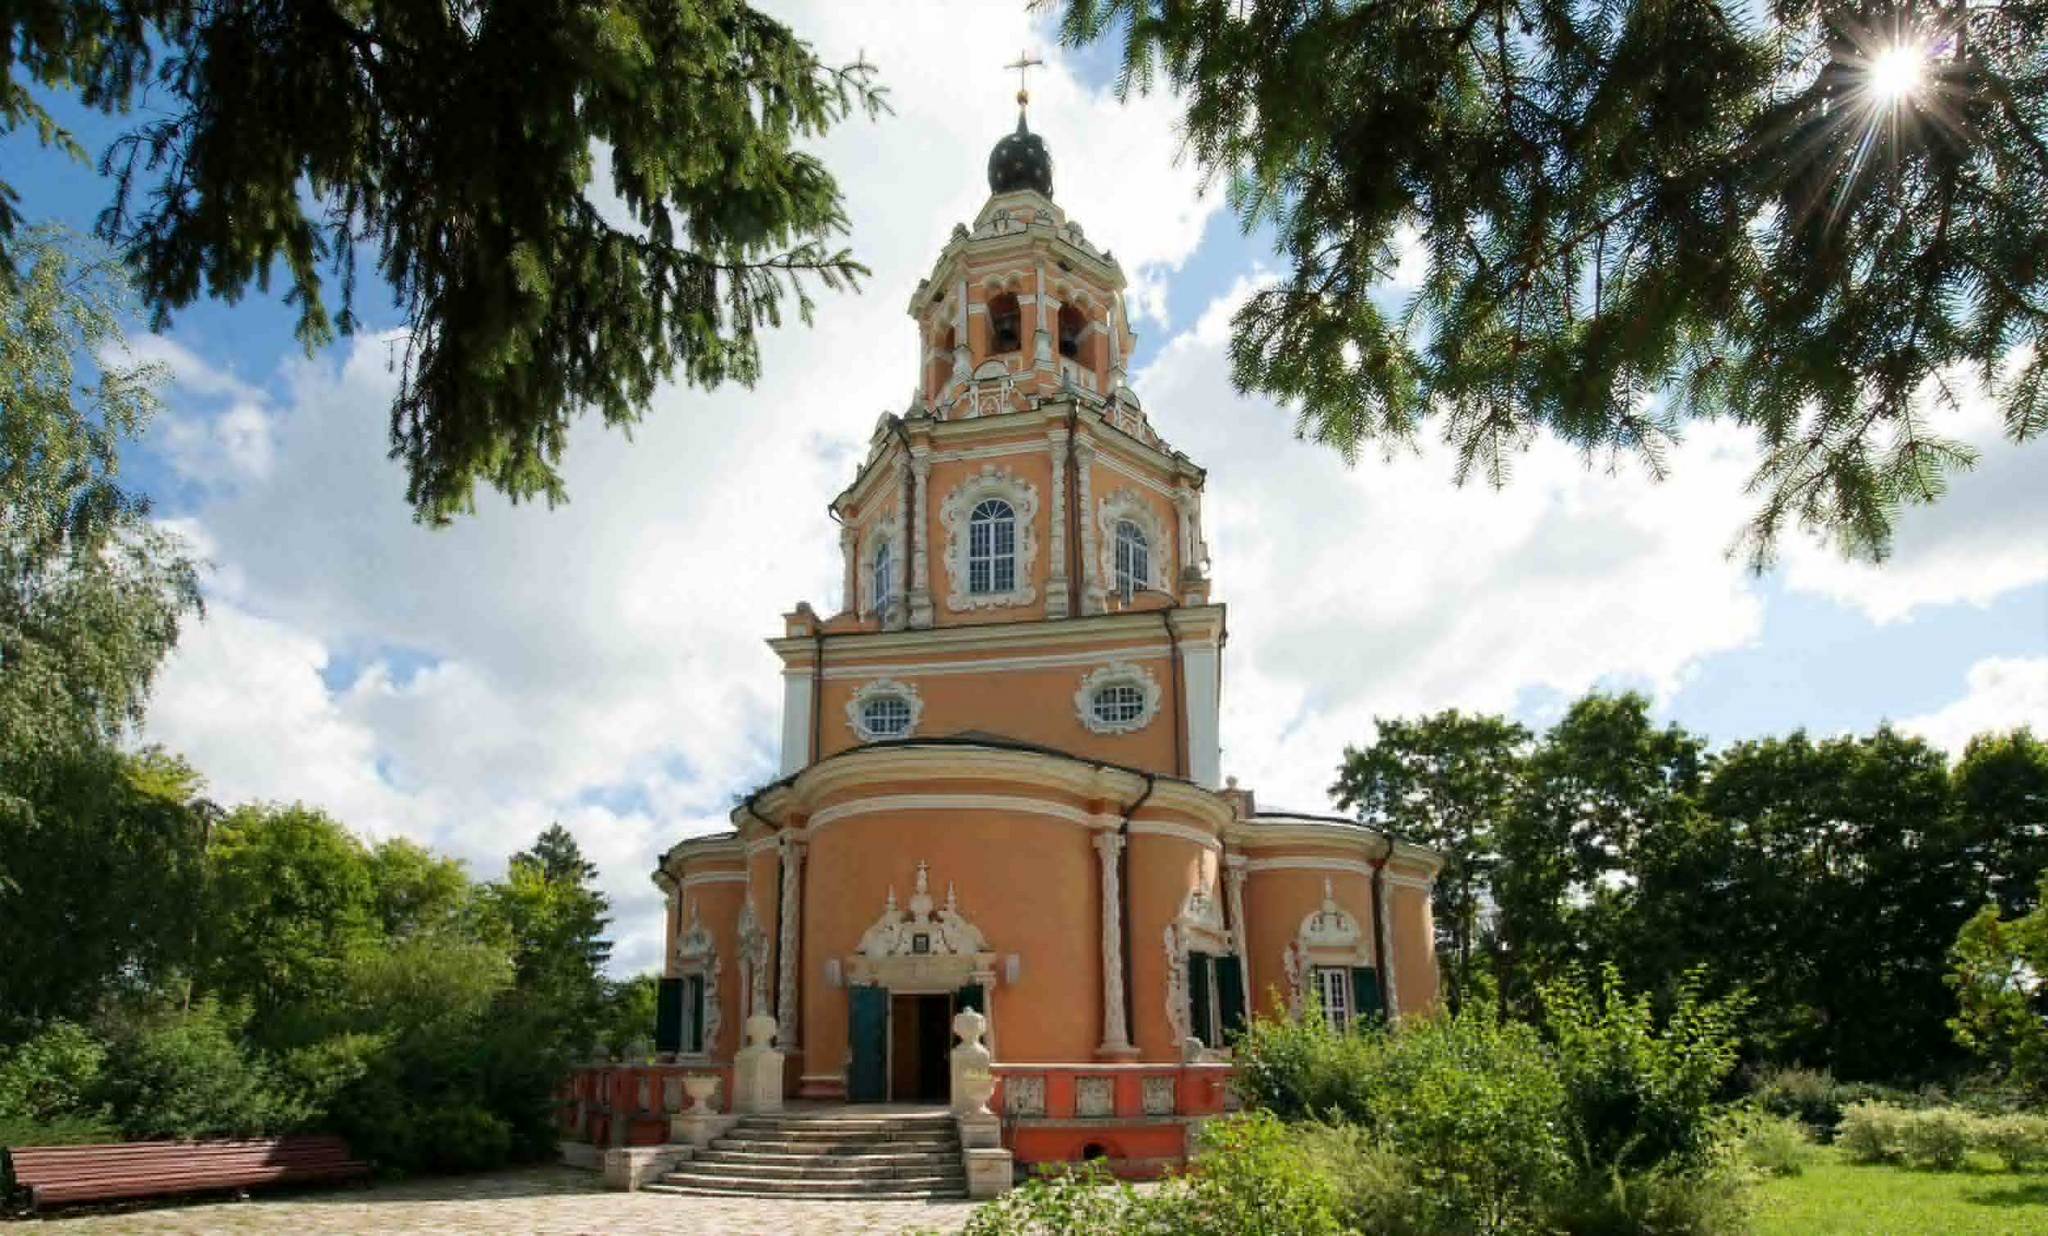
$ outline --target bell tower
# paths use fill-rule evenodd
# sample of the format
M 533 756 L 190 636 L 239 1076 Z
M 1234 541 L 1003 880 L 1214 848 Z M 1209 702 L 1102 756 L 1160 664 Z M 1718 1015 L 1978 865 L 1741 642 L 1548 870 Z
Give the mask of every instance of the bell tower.
M 1200 506 L 1207 473 L 1159 436 L 1127 379 L 1135 338 L 1125 304 L 1126 277 L 1111 250 L 1097 246 L 1055 200 L 1054 156 L 1028 122 L 1028 94 L 1019 89 L 1016 127 L 996 140 L 985 163 L 989 195 L 971 223 L 958 223 L 905 305 L 917 341 L 915 378 L 904 411 L 880 416 L 853 482 L 830 502 L 843 550 L 843 607 L 828 619 L 800 605 L 774 645 L 785 661 L 784 773 L 857 743 L 964 732 L 1009 737 L 1215 783 L 1222 606 L 1212 605 Z M 923 650 L 931 681 L 882 675 L 833 665 L 860 645 Z M 1055 668 L 1041 703 L 1019 708 L 1022 671 Z M 979 668 L 934 658 L 952 647 L 975 649 Z M 971 675 L 979 690 L 956 690 Z

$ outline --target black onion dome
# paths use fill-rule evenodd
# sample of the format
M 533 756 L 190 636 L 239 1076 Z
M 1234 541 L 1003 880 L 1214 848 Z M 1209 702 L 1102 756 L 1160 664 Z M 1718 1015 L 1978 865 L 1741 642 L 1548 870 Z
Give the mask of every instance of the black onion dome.
M 991 193 L 997 194 L 1023 189 L 1032 189 L 1050 198 L 1052 194 L 1052 159 L 1042 139 L 1028 130 L 1022 109 L 1014 132 L 1001 138 L 992 149 L 988 163 L 987 176 Z

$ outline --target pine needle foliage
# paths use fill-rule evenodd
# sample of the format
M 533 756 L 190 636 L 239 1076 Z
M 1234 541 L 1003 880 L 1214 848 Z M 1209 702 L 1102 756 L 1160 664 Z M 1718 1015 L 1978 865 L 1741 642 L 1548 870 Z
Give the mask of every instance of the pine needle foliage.
M 1952 471 L 1974 463 L 1973 449 L 1936 431 L 1974 380 L 1997 399 L 2012 443 L 2048 432 L 2048 5 L 2029 0 L 1953 3 L 1805 0 L 1034 0 L 1060 9 L 1064 42 L 1121 41 L 1120 93 L 1168 87 L 1185 100 L 1185 151 L 1226 193 L 1246 230 L 1270 224 L 1288 269 L 1236 312 L 1231 351 L 1234 384 L 1298 409 L 1298 432 L 1356 459 L 1370 444 L 1391 455 L 1431 430 L 1454 447 L 1457 481 L 1507 482 L 1516 455 L 1547 432 L 1609 468 L 1630 456 L 1659 478 L 1687 420 L 1726 417 L 1756 434 L 1755 509 L 1740 541 L 1754 567 L 1766 566 L 1788 524 L 1833 539 L 1850 556 L 1883 559 L 1902 507 L 1938 500 Z M 1387 285 L 1412 234 L 1427 274 L 1402 306 Z M 1884 88 L 1902 45 L 1918 80 L 1900 93 Z
M 471 508 L 479 480 L 516 500 L 566 500 L 559 464 L 576 415 L 594 409 L 608 426 L 630 428 L 663 381 L 751 384 L 760 375 L 759 330 L 813 315 L 812 287 L 852 289 L 868 271 L 835 241 L 849 226 L 835 179 L 801 144 L 858 111 L 874 116 L 886 105 L 866 62 L 829 67 L 789 27 L 736 0 L 678 4 L 662 0 L 29 0 L 0 9 L 0 133 L 31 125 L 44 143 L 81 153 L 28 89 L 73 89 L 87 106 L 122 114 L 147 91 L 147 116 L 101 157 L 115 191 L 97 231 L 121 247 L 158 322 L 204 295 L 234 301 L 281 270 L 308 350 L 355 329 L 359 245 L 392 290 L 405 327 L 393 350 L 401 376 L 389 423 L 392 455 L 405 461 L 415 517 L 436 524 Z M 0 246 L 13 228 L 16 190 L 0 184 Z M 619 210 L 592 200 L 601 161 Z

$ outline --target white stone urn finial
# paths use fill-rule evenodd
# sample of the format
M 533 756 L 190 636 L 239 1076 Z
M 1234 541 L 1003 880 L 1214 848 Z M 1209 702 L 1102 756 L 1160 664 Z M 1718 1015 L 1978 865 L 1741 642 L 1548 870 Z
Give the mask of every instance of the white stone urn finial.
M 684 1089 L 692 1101 L 691 1112 L 698 1115 L 708 1115 L 712 1113 L 712 1106 L 722 1079 L 716 1074 L 691 1074 L 684 1077 Z
M 982 1040 L 986 1030 L 986 1018 L 978 1011 L 968 1007 L 956 1015 L 953 1021 L 953 1030 L 961 1040 L 960 1049 L 986 1050 Z
M 766 1013 L 756 1013 L 747 1020 L 744 1029 L 747 1048 L 767 1048 L 771 1045 L 778 1028 L 778 1023 L 774 1017 Z
M 962 1041 L 951 1053 L 952 1109 L 955 1115 L 973 1117 L 988 1117 L 992 1115 L 987 1105 L 997 1085 L 991 1068 L 992 1056 L 982 1040 L 988 1023 L 982 1013 L 970 1008 L 957 1013 L 953 1021 L 953 1029 Z

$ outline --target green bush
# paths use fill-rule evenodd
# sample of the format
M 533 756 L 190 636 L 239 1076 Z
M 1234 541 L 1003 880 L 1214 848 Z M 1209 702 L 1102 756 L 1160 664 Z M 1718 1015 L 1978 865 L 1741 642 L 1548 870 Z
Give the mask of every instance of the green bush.
M 1317 1123 L 1293 1126 L 1311 1167 L 1333 1182 L 1338 1211 L 1350 1231 L 1362 1236 L 1427 1236 L 1437 1230 L 1426 1196 L 1415 1186 L 1409 1170 L 1402 1158 L 1361 1125 Z
M 104 1045 L 79 1024 L 56 1019 L 10 1050 L 0 1051 L 0 1119 L 12 1119 L 25 1125 L 54 1122 L 73 1115 L 88 1115 L 88 1096 L 98 1082 L 106 1053 Z
M 1288 1122 L 1321 1119 L 1365 1120 L 1370 1115 L 1371 1101 L 1365 1084 L 1373 1050 L 1368 1040 L 1385 1031 L 1369 1028 L 1346 1033 L 1331 1028 L 1311 1002 L 1291 1017 L 1254 1019 L 1234 1045 L 1236 1068 L 1232 1083 L 1248 1106 L 1267 1111 Z
M 117 1130 L 99 1113 L 69 1113 L 38 1120 L 20 1116 L 0 1116 L 0 1147 L 51 1146 L 104 1143 L 118 1140 Z
M 97 1094 L 107 1105 L 124 1135 L 135 1140 L 269 1135 L 286 1131 L 300 1124 L 309 1113 L 288 1098 L 272 1067 L 259 1055 L 245 1046 L 238 1035 L 245 1015 L 204 999 L 187 1011 L 150 1013 L 120 1028 L 110 1046 Z
M 1912 1113 L 1893 1104 L 1867 1101 L 1860 1101 L 1845 1107 L 1840 1123 L 1837 1142 L 1854 1160 L 1869 1163 L 1897 1162 L 1904 1158 L 1906 1145 L 1906 1127 Z
M 963 1230 L 963 1236 L 1231 1236 L 1252 1232 L 1267 1236 L 1338 1236 L 1346 1230 L 1339 1217 L 1337 1189 L 1292 1130 L 1264 1112 L 1213 1121 L 1204 1128 L 1198 1153 L 1188 1170 L 1144 1194 L 1112 1182 L 1095 1166 L 1043 1175 L 976 1210 Z
M 1760 1071 L 1751 1082 L 1751 1100 L 1763 1111 L 1772 1115 L 1795 1119 L 1824 1136 L 1831 1136 L 1840 1121 L 1843 1105 L 1842 1088 L 1828 1071 L 1794 1067 L 1772 1067 Z
M 1734 1163 L 1718 1160 L 1683 1171 L 1662 1168 L 1643 1172 L 1583 1177 L 1548 1211 L 1542 1232 L 1592 1236 L 1741 1236 L 1750 1231 L 1752 1201 L 1741 1171 Z
M 1974 1140 L 1977 1147 L 1997 1156 L 2009 1170 L 2024 1171 L 2048 1162 L 2048 1117 L 2015 1113 L 1985 1118 L 1979 1126 Z
M 1729 1114 L 1723 1138 L 1748 1165 L 1771 1176 L 1788 1177 L 1800 1175 L 1813 1156 L 1812 1135 L 1807 1125 L 1796 1119 L 1756 1107 L 1744 1107 Z
M 1903 1145 L 1905 1155 L 1915 1166 L 1939 1170 L 1956 1170 L 1965 1162 L 1979 1119 L 1955 1108 L 1941 1107 L 1910 1113 L 1903 1123 Z
M 1582 982 L 1555 983 L 1544 988 L 1545 1028 L 1554 1045 L 1571 1112 L 1575 1145 L 1582 1171 L 1595 1174 L 1654 1170 L 1687 1170 L 1704 1165 L 1713 1150 L 1720 1109 L 1715 1097 L 1735 1066 L 1739 1022 L 1748 1001 L 1741 997 L 1710 1001 L 1702 996 L 1704 970 L 1689 971 L 1681 980 L 1672 1011 L 1659 1028 L 1647 993 L 1629 997 L 1622 989 L 1618 971 L 1610 965 L 1603 968 L 1604 999 L 1594 996 Z

